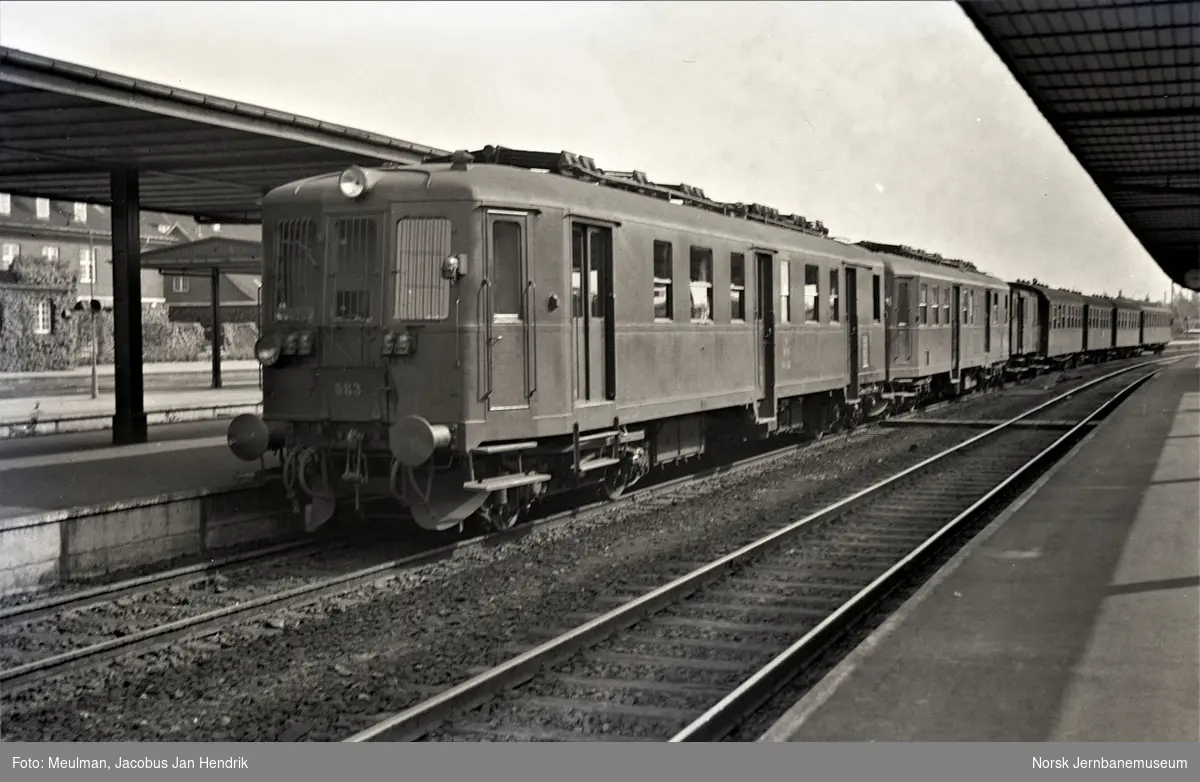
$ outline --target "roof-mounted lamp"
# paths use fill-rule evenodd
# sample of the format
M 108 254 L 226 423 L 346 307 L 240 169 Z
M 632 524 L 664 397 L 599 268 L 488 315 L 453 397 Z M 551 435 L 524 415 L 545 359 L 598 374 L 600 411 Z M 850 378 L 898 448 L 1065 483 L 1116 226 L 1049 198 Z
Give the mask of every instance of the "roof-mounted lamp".
M 342 172 L 338 180 L 338 188 L 344 196 L 350 199 L 358 199 L 371 189 L 378 177 L 360 166 L 354 165 Z

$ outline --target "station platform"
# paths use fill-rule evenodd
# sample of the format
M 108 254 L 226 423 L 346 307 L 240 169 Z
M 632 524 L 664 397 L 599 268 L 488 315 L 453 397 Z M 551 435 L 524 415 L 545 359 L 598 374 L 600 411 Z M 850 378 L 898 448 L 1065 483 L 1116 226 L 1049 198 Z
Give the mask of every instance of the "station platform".
M 52 434 L 110 429 L 116 401 L 111 393 L 103 393 L 95 400 L 88 394 L 60 394 L 0 399 L 0 442 L 14 438 Z M 255 410 L 262 400 L 262 391 L 255 385 L 219 389 L 146 391 L 143 395 L 143 407 L 151 424 L 230 417 Z
M 97 431 L 0 440 L 0 520 L 49 511 L 107 504 L 192 490 L 230 487 L 253 477 L 261 465 L 238 460 L 229 450 L 225 439 L 230 418 L 150 426 L 148 443 L 128 446 L 112 446 L 110 431 Z
M 1170 366 L 1136 392 L 1007 511 L 967 545 L 934 577 L 758 740 L 782 742 L 865 741 L 1200 741 L 1200 362 L 1190 356 Z

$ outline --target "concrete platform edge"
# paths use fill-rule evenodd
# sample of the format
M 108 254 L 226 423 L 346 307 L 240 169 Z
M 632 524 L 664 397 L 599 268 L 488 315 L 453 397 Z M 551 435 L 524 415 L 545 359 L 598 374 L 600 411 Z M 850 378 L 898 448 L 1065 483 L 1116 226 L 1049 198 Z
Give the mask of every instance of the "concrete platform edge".
M 1036 480 L 1034 484 L 1002 511 L 998 516 L 957 552 L 924 584 L 873 632 L 869 635 L 755 741 L 762 742 L 788 742 L 797 729 L 828 700 L 841 685 L 902 625 L 907 622 L 917 608 L 942 587 L 943 583 L 1031 501 L 1054 476 L 1080 454 L 1112 418 L 1107 417 L 1095 426 L 1061 458 Z M 1121 403 L 1128 404 L 1145 386 Z
M 0 521 L 0 595 L 34 592 L 61 583 L 162 564 L 178 558 L 247 543 L 267 544 L 293 538 L 304 532 L 302 522 L 293 514 L 280 485 L 254 480 L 241 485 L 187 491 L 84 508 L 75 508 Z
M 35 422 L 18 420 L 0 421 L 0 440 L 42 436 L 78 432 L 107 430 L 112 428 L 112 414 L 100 415 L 75 416 L 52 419 L 42 419 Z M 199 406 L 195 407 L 147 411 L 147 423 L 153 425 L 211 420 L 248 413 L 261 414 L 262 403 L 246 404 L 234 404 Z

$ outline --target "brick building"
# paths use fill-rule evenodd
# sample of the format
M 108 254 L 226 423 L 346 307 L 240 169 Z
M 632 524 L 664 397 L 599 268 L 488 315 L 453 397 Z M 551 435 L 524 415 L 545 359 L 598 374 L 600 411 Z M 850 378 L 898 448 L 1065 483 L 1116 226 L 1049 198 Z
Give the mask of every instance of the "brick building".
M 112 305 L 113 285 L 111 210 L 107 207 L 89 204 L 52 201 L 0 193 L 0 271 L 6 270 L 14 258 L 22 256 L 29 258 L 51 257 L 66 260 L 76 267 L 78 281 L 76 298 L 82 302 L 94 297 L 107 307 Z M 192 218 L 142 211 L 140 215 L 141 249 L 146 251 L 219 234 L 258 240 L 261 234 L 258 226 L 200 226 Z M 208 305 L 210 280 L 174 276 L 167 279 L 156 270 L 142 270 L 142 301 L 144 305 L 177 305 L 188 308 L 196 304 Z M 258 277 L 246 275 L 227 275 L 221 286 L 222 303 L 239 308 L 257 302 Z

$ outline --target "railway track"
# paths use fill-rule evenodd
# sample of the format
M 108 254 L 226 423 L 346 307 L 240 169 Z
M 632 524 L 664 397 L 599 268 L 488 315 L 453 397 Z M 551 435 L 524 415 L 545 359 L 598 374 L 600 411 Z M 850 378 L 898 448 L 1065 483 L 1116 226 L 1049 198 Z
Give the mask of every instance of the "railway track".
M 143 653 L 171 644 L 215 634 L 232 624 L 261 618 L 277 630 L 289 610 L 370 583 L 388 581 L 404 571 L 518 537 L 629 503 L 653 502 L 654 496 L 716 476 L 750 469 L 785 458 L 801 449 L 829 447 L 850 437 L 866 439 L 885 435 L 882 427 L 864 427 L 854 432 L 828 437 L 817 443 L 791 444 L 683 475 L 650 482 L 615 502 L 595 502 L 544 515 L 509 531 L 470 538 L 445 545 L 393 542 L 365 553 L 351 541 L 308 541 L 285 544 L 208 563 L 194 565 L 0 610 L 0 683 L 8 691 L 34 684 L 45 678 L 121 656 Z M 951 402 L 932 405 L 890 421 L 918 419 L 955 405 Z
M 615 501 L 596 501 L 544 515 L 507 531 L 479 535 L 441 546 L 388 540 L 385 548 L 366 553 L 353 541 L 291 542 L 207 563 L 197 564 L 0 609 L 0 685 L 9 690 L 32 685 L 45 678 L 129 654 L 144 653 L 166 645 L 213 635 L 234 622 L 243 622 L 281 612 L 370 583 L 384 581 L 405 570 L 527 535 L 534 530 L 574 521 L 594 513 L 650 499 L 653 495 L 790 456 L 801 448 L 829 447 L 849 436 L 867 437 L 883 435 L 881 430 L 865 429 L 811 443 L 793 444 L 714 467 L 644 485 Z M 388 548 L 405 550 L 401 556 L 388 556 Z M 360 566 L 365 557 L 372 564 Z
M 1126 367 L 1084 384 L 845 499 L 788 524 L 715 561 L 701 563 L 664 585 L 651 584 L 651 575 L 597 601 L 603 612 L 563 617 L 569 628 L 544 628 L 533 635 L 547 640 L 536 646 L 507 648 L 513 656 L 495 668 L 469 671 L 474 676 L 345 740 L 351 742 L 392 741 L 694 741 L 719 740 L 866 615 L 955 535 L 1033 480 L 1123 399 L 1173 358 Z

